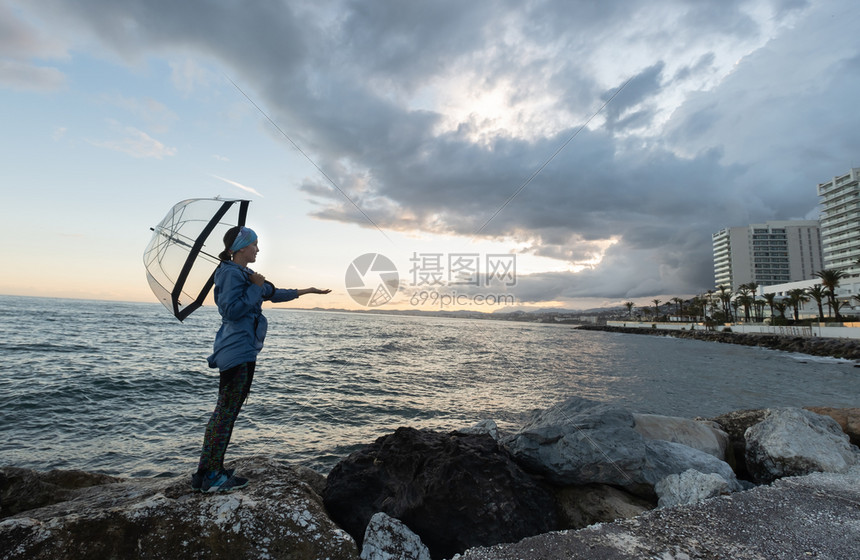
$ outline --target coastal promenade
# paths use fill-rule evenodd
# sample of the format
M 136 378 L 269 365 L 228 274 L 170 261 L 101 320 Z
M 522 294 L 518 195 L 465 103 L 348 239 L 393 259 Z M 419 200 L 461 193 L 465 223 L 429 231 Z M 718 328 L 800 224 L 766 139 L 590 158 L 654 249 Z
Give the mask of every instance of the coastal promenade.
M 753 330 L 742 332 L 740 326 L 733 325 L 729 330 L 707 330 L 699 324 L 692 328 L 690 323 L 642 323 L 627 321 L 608 321 L 606 325 L 579 325 L 578 330 L 584 330 L 632 334 L 665 336 L 758 347 L 825 357 L 832 357 L 860 361 L 860 327 L 841 327 L 839 332 L 852 336 L 834 337 L 825 337 L 809 333 L 809 327 L 769 327 L 773 329 L 784 329 L 781 331 L 765 332 Z
M 860 340 L 860 322 L 853 322 L 849 323 L 815 323 L 811 325 L 793 326 L 795 325 L 778 326 L 756 323 L 734 323 L 716 326 L 711 329 L 715 332 L 728 332 L 750 334 L 767 334 L 789 336 L 803 336 L 825 338 L 839 338 Z M 606 326 L 612 327 L 631 328 L 665 331 L 704 331 L 709 330 L 703 323 L 673 322 L 632 321 L 615 320 L 606 322 Z

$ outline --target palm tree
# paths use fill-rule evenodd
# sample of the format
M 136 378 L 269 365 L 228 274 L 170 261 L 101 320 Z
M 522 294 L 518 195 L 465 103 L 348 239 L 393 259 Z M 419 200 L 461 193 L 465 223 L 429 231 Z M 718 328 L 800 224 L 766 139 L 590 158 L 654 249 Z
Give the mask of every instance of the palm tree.
M 825 269 L 815 273 L 815 276 L 821 279 L 821 283 L 828 293 L 828 302 L 830 309 L 835 310 L 836 314 L 835 318 L 838 321 L 842 319 L 836 304 L 836 288 L 839 286 L 840 280 L 846 277 L 846 273 L 840 270 L 829 270 Z
M 841 309 L 851 306 L 850 300 L 836 300 L 835 307 L 837 321 L 842 319 L 840 312 Z
M 765 293 L 763 297 L 764 297 L 765 302 L 769 305 L 771 318 L 775 316 L 774 308 L 775 310 L 775 301 L 776 293 Z
M 745 321 L 748 322 L 750 321 L 750 308 L 753 300 L 750 296 L 750 291 L 747 284 L 741 284 L 738 289 L 736 301 L 744 306 L 744 313 Z
M 747 283 L 747 287 L 751 292 L 754 297 L 757 293 L 759 287 L 760 287 L 758 283 L 754 281 L 750 281 L 752 282 Z
M 655 306 L 655 319 L 658 315 L 659 317 L 659 306 L 661 302 L 661 300 L 657 299 L 652 300 Z
M 823 307 L 823 302 L 828 296 L 827 292 L 821 284 L 817 284 L 807 290 L 807 295 L 817 303 L 818 311 L 818 322 L 824 322 Z
M 794 320 L 799 322 L 799 307 L 805 302 L 809 301 L 809 298 L 806 293 L 806 290 L 801 288 L 795 288 L 787 292 L 788 298 L 788 304 L 793 308 Z
M 628 317 L 632 317 L 632 310 L 636 303 L 629 301 L 622 304 L 627 308 L 628 312 Z
M 680 317 L 682 315 L 683 311 L 683 305 L 684 301 L 682 298 L 676 297 L 671 298 L 671 302 L 676 304 L 678 307 L 677 315 Z
M 759 286 L 759 284 L 754 281 L 752 281 L 746 284 L 747 289 L 750 291 L 752 299 L 752 304 L 755 305 L 755 300 Z M 756 316 L 756 321 L 760 320 Z
M 732 294 L 731 290 L 722 285 L 718 286 L 719 293 L 718 297 L 722 303 L 723 312 L 725 317 L 726 321 L 731 322 L 732 320 L 731 308 L 730 301 L 731 303 Z
M 774 308 L 779 314 L 782 319 L 785 319 L 785 312 L 787 308 L 786 302 L 778 301 L 774 303 Z
M 708 299 L 704 296 L 698 295 L 693 298 L 691 303 L 693 311 L 698 320 L 699 317 L 703 318 L 707 315 L 707 311 Z

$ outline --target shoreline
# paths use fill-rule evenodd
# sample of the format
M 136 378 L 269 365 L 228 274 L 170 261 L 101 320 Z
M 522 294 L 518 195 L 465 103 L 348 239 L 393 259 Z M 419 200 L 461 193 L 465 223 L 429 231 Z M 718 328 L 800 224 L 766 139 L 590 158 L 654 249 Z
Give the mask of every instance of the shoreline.
M 767 334 L 722 332 L 701 330 L 667 330 L 599 325 L 578 325 L 577 330 L 597 331 L 614 333 L 664 336 L 765 348 L 769 349 L 815 356 L 851 360 L 855 362 L 855 367 L 860 367 L 860 341 L 848 339 Z

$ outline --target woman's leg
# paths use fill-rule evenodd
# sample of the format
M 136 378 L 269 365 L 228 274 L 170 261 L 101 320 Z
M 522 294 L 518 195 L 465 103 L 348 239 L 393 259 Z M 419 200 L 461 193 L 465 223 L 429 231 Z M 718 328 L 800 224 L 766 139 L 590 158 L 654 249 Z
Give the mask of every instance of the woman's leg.
M 201 456 L 198 468 L 198 472 L 223 470 L 223 464 L 225 453 L 231 437 L 234 424 L 242 405 L 247 397 L 252 381 L 256 362 L 248 362 L 220 373 L 219 398 L 215 409 L 211 416 L 206 428 Z

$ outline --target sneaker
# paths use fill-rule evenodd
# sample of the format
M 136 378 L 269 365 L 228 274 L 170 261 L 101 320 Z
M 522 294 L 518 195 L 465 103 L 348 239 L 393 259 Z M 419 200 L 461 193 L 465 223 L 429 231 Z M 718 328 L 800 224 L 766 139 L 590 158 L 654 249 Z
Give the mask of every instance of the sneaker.
M 222 470 L 223 471 L 211 473 L 203 478 L 201 487 L 201 491 L 205 493 L 228 492 L 242 488 L 248 485 L 248 479 L 229 474 Z
M 193 492 L 200 492 L 202 489 L 204 479 L 206 475 L 205 473 L 195 472 L 191 477 L 191 487 Z M 229 477 L 233 476 L 235 469 L 228 469 L 224 471 Z

